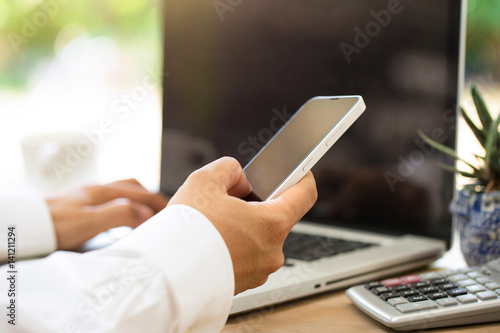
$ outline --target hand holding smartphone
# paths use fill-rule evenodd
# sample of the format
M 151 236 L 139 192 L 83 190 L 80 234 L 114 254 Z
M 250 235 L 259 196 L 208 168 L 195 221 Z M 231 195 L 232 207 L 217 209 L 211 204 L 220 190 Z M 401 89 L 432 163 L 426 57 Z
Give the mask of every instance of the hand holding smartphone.
M 296 184 L 319 160 L 328 150 L 356 120 L 364 111 L 366 107 L 361 96 L 319 96 L 308 100 L 253 158 L 244 168 L 245 175 L 252 186 L 252 193 L 244 199 L 254 201 L 260 201 L 273 199 L 277 197 L 287 189 Z

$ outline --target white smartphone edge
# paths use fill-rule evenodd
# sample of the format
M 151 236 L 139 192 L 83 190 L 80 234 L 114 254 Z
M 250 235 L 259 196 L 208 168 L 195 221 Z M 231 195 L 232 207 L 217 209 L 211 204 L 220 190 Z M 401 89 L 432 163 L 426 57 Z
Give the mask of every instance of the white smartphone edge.
M 301 162 L 297 166 L 265 200 L 271 200 L 276 198 L 289 188 L 298 183 L 307 173 L 336 142 L 358 118 L 365 111 L 366 107 L 363 98 L 359 95 L 349 95 L 345 96 L 320 96 L 314 97 L 305 102 L 296 113 L 296 114 L 312 100 L 328 99 L 357 98 L 357 102 L 352 107 L 342 118 L 315 147 L 310 153 L 305 156 Z M 275 134 L 278 135 L 281 129 Z

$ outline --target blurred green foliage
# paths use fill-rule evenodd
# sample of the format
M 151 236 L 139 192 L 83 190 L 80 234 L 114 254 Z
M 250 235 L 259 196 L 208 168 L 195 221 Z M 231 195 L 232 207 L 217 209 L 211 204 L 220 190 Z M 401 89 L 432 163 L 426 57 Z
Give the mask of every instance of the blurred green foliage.
M 25 88 L 33 71 L 39 64 L 51 60 L 59 49 L 64 46 L 64 42 L 70 40 L 72 34 L 85 32 L 92 36 L 108 36 L 122 45 L 130 46 L 145 53 L 148 62 L 158 68 L 161 57 L 161 25 L 159 0 L 0 0 L 0 74 L 0 87 L 17 88 Z M 467 69 L 474 74 L 493 73 L 500 78 L 500 0 L 469 0 L 467 31 Z
M 500 78 L 500 1 L 496 0 L 469 0 L 468 2 L 466 47 L 467 61 L 467 69 L 474 74 L 492 74 Z
M 0 86 L 12 88 L 25 88 L 33 69 L 45 61 L 50 61 L 59 50 L 76 34 L 86 33 L 90 36 L 107 36 L 114 40 L 120 45 L 144 51 L 146 57 L 150 62 L 157 62 L 151 67 L 157 67 L 160 57 L 161 35 L 160 8 L 158 0 L 0 0 L 0 74 Z

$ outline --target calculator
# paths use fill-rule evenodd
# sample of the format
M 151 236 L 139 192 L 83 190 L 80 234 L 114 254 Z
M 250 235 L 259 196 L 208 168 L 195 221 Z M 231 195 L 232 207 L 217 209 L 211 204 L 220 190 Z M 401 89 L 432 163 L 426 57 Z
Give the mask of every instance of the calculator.
M 432 272 L 416 275 L 411 275 L 370 282 L 349 288 L 346 292 L 355 305 L 368 315 L 385 325 L 397 331 L 403 331 L 420 330 L 429 328 L 500 321 L 500 258 L 485 265 L 463 269 Z

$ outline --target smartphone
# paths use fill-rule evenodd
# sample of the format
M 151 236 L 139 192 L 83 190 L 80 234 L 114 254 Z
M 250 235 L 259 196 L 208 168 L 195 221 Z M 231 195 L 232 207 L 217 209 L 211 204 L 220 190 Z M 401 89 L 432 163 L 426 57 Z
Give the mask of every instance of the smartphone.
M 274 199 L 286 190 L 297 183 L 320 159 L 358 118 L 364 111 L 366 107 L 361 96 L 318 96 L 307 101 L 283 126 L 249 162 L 244 168 L 245 174 L 252 187 L 252 192 L 244 200 L 255 201 L 262 201 Z

